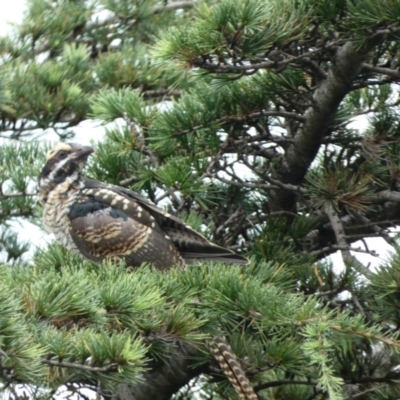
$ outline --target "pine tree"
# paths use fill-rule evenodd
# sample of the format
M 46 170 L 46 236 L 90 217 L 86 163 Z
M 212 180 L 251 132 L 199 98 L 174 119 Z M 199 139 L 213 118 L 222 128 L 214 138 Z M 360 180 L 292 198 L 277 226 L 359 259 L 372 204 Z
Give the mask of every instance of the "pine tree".
M 222 333 L 232 347 L 260 399 L 395 399 L 399 398 L 400 255 L 395 232 L 400 213 L 400 130 L 398 82 L 400 78 L 400 0 L 29 0 L 23 22 L 0 41 L 0 140 L 0 249 L 3 255 L 0 270 L 0 378 L 2 399 L 54 399 L 64 390 L 84 399 L 89 387 L 99 398 L 121 400 L 236 399 L 237 395 L 209 351 L 209 339 Z M 95 141 L 96 152 L 86 172 L 92 178 L 133 189 L 183 220 L 214 242 L 250 257 L 249 267 L 210 263 L 162 272 L 145 265 L 133 271 L 112 262 L 96 265 L 72 255 L 54 242 L 46 247 L 33 237 L 31 246 L 40 246 L 31 259 L 22 257 L 28 249 L 10 223 L 20 217 L 41 226 L 41 216 L 34 185 L 50 144 L 45 134 L 53 131 L 61 141 L 74 139 L 77 127 L 87 121 L 104 128 L 105 136 Z M 392 257 L 375 270 L 355 257 L 356 252 L 371 253 L 366 243 L 357 248 L 356 241 L 379 236 L 395 247 Z M 339 270 L 325 257 L 340 250 L 345 266 Z

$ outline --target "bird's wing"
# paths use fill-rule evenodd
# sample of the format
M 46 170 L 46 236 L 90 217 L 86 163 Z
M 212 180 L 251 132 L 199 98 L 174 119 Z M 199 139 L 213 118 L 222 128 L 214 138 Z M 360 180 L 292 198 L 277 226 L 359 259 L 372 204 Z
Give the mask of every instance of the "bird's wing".
M 130 218 L 138 220 L 147 226 L 155 225 L 154 229 L 161 234 L 167 235 L 179 252 L 182 258 L 189 262 L 194 259 L 201 259 L 242 264 L 248 264 L 248 260 L 244 257 L 222 247 L 216 245 L 210 242 L 200 234 L 176 217 L 160 209 L 148 200 L 134 192 L 124 188 L 117 186 L 105 184 L 97 181 L 86 179 L 85 184 L 86 190 L 92 190 L 92 195 L 94 199 L 115 207 L 116 203 L 120 209 Z M 138 218 L 139 213 L 142 219 Z
M 145 262 L 152 263 L 157 269 L 168 269 L 175 265 L 184 265 L 183 259 L 171 240 L 159 226 L 152 215 L 141 207 L 137 202 L 120 195 L 111 187 L 104 185 L 102 187 L 81 189 L 79 197 L 70 210 L 68 215 L 70 223 L 70 233 L 74 242 L 82 254 L 91 260 L 99 262 L 106 258 L 124 258 L 129 266 L 138 266 Z

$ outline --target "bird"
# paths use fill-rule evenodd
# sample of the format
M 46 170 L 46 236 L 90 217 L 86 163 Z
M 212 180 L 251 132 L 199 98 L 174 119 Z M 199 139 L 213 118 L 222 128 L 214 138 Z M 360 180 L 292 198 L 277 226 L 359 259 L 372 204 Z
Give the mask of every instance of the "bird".
M 144 263 L 152 264 L 158 270 L 168 270 L 175 266 L 184 267 L 197 259 L 234 263 L 245 265 L 249 263 L 247 258 L 232 251 L 214 244 L 178 218 L 164 211 L 142 196 L 126 188 L 86 178 L 83 172 L 90 156 L 95 151 L 93 147 L 74 143 L 59 143 L 47 153 L 45 164 L 38 177 L 37 188 L 40 203 L 43 205 L 43 222 L 46 229 L 54 235 L 58 242 L 73 253 L 97 263 L 107 260 L 124 260 L 127 267 L 138 267 Z M 222 335 L 213 337 L 208 344 L 214 357 L 242 400 L 257 400 L 258 398 L 228 342 Z
M 126 188 L 86 178 L 83 172 L 90 156 L 95 151 L 92 146 L 61 142 L 47 153 L 45 164 L 38 177 L 37 188 L 40 202 L 43 206 L 43 221 L 45 228 L 55 236 L 56 240 L 73 253 L 97 263 L 110 259 L 123 259 L 128 267 L 138 267 L 144 263 L 152 264 L 156 269 L 167 270 L 175 266 L 184 267 L 198 259 L 247 265 L 248 259 L 227 249 L 212 243 L 180 219 L 164 211 L 142 196 Z

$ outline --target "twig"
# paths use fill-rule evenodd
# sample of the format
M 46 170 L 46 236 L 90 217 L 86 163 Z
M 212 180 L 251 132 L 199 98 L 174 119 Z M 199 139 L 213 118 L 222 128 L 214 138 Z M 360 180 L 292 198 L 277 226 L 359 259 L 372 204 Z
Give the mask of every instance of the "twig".
M 299 385 L 316 386 L 318 383 L 318 381 L 314 380 L 299 381 L 286 379 L 282 379 L 284 380 L 280 380 L 268 382 L 255 386 L 254 388 L 255 392 L 263 390 L 267 388 L 275 387 L 285 385 Z
M 8 212 L 10 213 L 5 212 L 1 212 L 0 214 L 0 218 L 8 218 L 19 217 L 32 216 L 33 210 L 24 210 L 26 211 Z
M 233 65 L 220 63 L 218 64 L 205 64 L 202 58 L 194 62 L 194 66 L 202 68 L 216 73 L 220 72 L 224 73 L 229 72 L 242 72 L 251 70 L 255 70 L 263 68 L 270 69 L 275 69 L 279 70 L 288 65 L 296 62 L 304 58 L 308 58 L 312 55 L 315 55 L 323 51 L 333 47 L 336 47 L 338 43 L 335 41 L 327 45 L 318 49 L 302 54 L 298 56 L 294 56 L 290 57 L 285 60 L 278 62 L 271 60 L 250 64 Z
M 149 98 L 166 97 L 170 98 L 171 97 L 178 97 L 182 94 L 180 90 L 160 89 L 158 90 L 145 90 L 140 92 L 145 98 Z
M 357 296 L 352 292 L 351 291 L 351 296 L 354 303 L 360 312 L 361 314 L 365 316 L 366 315 L 365 311 L 361 305 L 359 301 Z
M 377 336 L 371 333 L 366 332 L 362 332 L 349 328 L 344 328 L 339 325 L 330 325 L 331 329 L 343 332 L 346 332 L 358 335 L 367 339 L 371 339 L 382 342 L 383 343 L 392 347 L 400 348 L 400 342 L 387 338 L 381 336 Z M 367 382 L 372 381 L 373 377 L 368 377 L 368 378 Z M 384 379 L 384 377 L 382 381 L 386 381 Z M 376 379 L 375 382 L 379 382 Z M 360 381 L 357 382 L 360 383 Z
M 297 192 L 305 195 L 308 194 L 308 191 L 304 188 L 298 185 L 286 184 L 281 182 L 281 181 L 274 179 L 269 176 L 266 176 L 265 179 L 269 182 L 281 188 L 282 189 Z
M 194 2 L 192 1 L 176 1 L 164 5 L 162 6 L 156 6 L 152 9 L 154 13 L 159 13 L 164 11 L 168 11 L 175 10 L 182 8 L 190 8 L 194 6 Z
M 229 225 L 230 224 L 241 216 L 242 212 L 243 211 L 239 208 L 222 224 L 216 229 L 216 234 L 222 234 L 222 233 Z
M 188 129 L 174 133 L 175 137 L 183 136 L 197 130 L 203 129 L 210 125 L 218 125 L 233 122 L 245 122 L 254 119 L 267 116 L 290 118 L 301 122 L 305 121 L 303 117 L 296 113 L 289 112 L 283 111 L 260 111 L 252 113 L 242 116 L 236 116 L 232 115 L 223 117 L 214 121 L 212 121 L 208 124 L 204 124 L 198 125 Z
M 95 367 L 83 364 L 80 364 L 68 362 L 61 362 L 53 360 L 41 360 L 42 364 L 44 364 L 56 367 L 65 368 L 70 368 L 77 369 L 90 372 L 100 373 L 104 373 L 112 371 L 117 371 L 118 367 L 118 364 L 114 363 L 108 365 L 104 367 Z
M 215 178 L 224 183 L 239 187 L 246 188 L 256 189 L 273 190 L 283 189 L 296 192 L 307 193 L 306 189 L 300 187 L 295 185 L 288 184 L 284 184 L 278 181 L 274 180 L 276 184 L 272 185 L 268 185 L 261 183 L 255 183 L 243 182 L 231 181 L 215 175 Z M 227 173 L 229 172 L 224 171 Z
M 219 180 L 220 182 L 242 188 L 258 189 L 271 190 L 275 190 L 279 189 L 279 187 L 271 185 L 266 185 L 261 183 L 257 183 L 239 182 L 232 180 L 228 180 L 223 178 L 216 175 L 215 178 Z
M 82 387 L 77 387 L 74 386 L 74 384 L 70 384 L 66 383 L 65 385 L 67 389 L 68 390 L 72 392 L 73 394 L 77 394 L 79 397 L 77 398 L 81 398 L 84 400 L 90 400 L 90 398 L 84 394 L 80 392 L 80 389 L 82 389 Z M 91 390 L 93 390 L 95 389 L 90 387 Z M 83 387 L 84 388 L 86 389 L 86 387 Z
M 310 252 L 306 252 L 304 253 L 313 256 L 318 256 L 325 253 L 331 253 L 335 251 L 352 251 L 360 253 L 363 253 L 371 255 L 378 258 L 378 254 L 374 251 L 370 251 L 364 250 L 360 248 L 354 248 L 349 245 L 346 243 L 347 244 L 339 245 L 335 245 L 327 246 L 318 250 Z
M 341 251 L 344 263 L 347 268 L 352 264 L 363 274 L 367 277 L 371 275 L 370 271 L 350 253 L 350 248 L 345 238 L 345 234 L 342 222 L 340 218 L 334 209 L 333 205 L 330 204 L 325 207 L 325 212 L 329 219 L 333 230 L 335 235 L 338 246 L 342 247 Z
M 367 389 L 363 391 L 352 395 L 344 398 L 343 400 L 348 400 L 355 399 L 365 394 L 378 390 L 382 390 L 380 389 L 385 388 L 389 386 L 390 385 L 383 385 L 381 386 L 376 386 L 372 388 Z
M 96 396 L 96 400 L 101 400 L 102 398 L 101 394 L 102 392 L 102 387 L 101 382 L 102 381 L 98 380 L 97 385 Z
M 5 199 L 21 197 L 30 197 L 37 196 L 37 193 L 25 193 L 22 192 L 18 193 L 0 193 L 0 197 L 1 199 Z
M 315 296 L 319 297 L 330 296 L 334 296 L 340 293 L 346 289 L 341 288 L 337 288 L 335 289 L 322 292 L 316 292 L 314 293 L 306 294 L 305 297 Z

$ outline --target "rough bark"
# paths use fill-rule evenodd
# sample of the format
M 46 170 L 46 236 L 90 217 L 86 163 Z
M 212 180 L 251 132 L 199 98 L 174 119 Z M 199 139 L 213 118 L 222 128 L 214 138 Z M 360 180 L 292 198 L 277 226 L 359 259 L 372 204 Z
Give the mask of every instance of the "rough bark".
M 352 89 L 353 81 L 363 67 L 363 63 L 369 52 L 385 37 L 385 33 L 381 32 L 370 37 L 360 49 L 353 43 L 347 43 L 337 49 L 325 78 L 319 81 L 319 86 L 315 91 L 312 98 L 312 106 L 308 108 L 304 115 L 304 123 L 300 125 L 294 137 L 294 141 L 285 151 L 280 168 L 271 177 L 285 183 L 299 185 L 303 180 L 311 164 L 314 160 L 325 138 L 329 133 L 333 119 L 343 99 Z M 285 190 L 277 190 L 270 193 L 269 204 L 272 211 L 284 210 L 292 212 L 296 212 L 296 197 L 293 192 Z
M 194 346 L 188 344 L 181 341 L 176 341 L 169 357 L 166 362 L 158 361 L 150 365 L 151 369 L 143 374 L 143 381 L 135 385 L 121 385 L 116 393 L 111 398 L 114 400 L 167 400 L 182 387 L 195 377 L 206 370 L 208 366 L 194 366 L 194 358 L 199 355 L 200 350 Z

